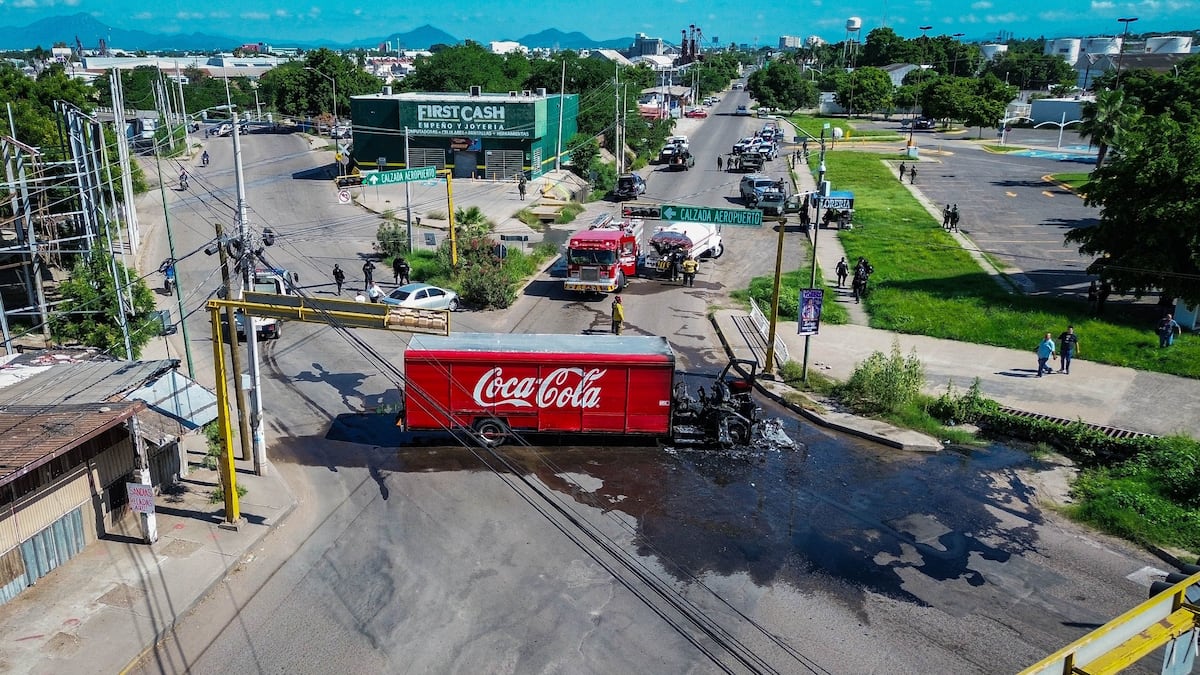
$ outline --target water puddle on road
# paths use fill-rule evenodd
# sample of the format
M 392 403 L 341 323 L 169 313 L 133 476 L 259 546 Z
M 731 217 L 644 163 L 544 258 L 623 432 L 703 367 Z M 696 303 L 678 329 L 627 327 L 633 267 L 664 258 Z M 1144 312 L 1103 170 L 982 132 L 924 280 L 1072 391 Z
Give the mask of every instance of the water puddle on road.
M 983 583 L 981 563 L 990 567 L 1037 548 L 1034 526 L 1042 520 L 1029 491 L 1015 473 L 1029 461 L 1026 454 L 998 445 L 975 449 L 948 449 L 939 453 L 908 453 L 825 432 L 785 419 L 782 431 L 797 443 L 793 449 L 772 444 L 729 451 L 620 445 L 501 447 L 509 470 L 536 475 L 542 483 L 583 505 L 622 512 L 637 524 L 638 553 L 662 558 L 664 569 L 682 569 L 681 582 L 704 573 L 744 574 L 761 586 L 786 582 L 800 590 L 825 591 L 850 603 L 861 602 L 861 588 L 923 605 L 929 601 L 920 590 L 933 582 L 957 580 L 972 586 Z M 321 452 L 300 452 L 300 442 L 282 443 L 280 460 L 324 466 L 364 466 L 384 472 L 446 472 L 487 470 L 479 450 L 438 444 L 421 447 L 399 442 L 398 430 L 365 418 L 334 425 L 327 440 L 351 441 Z

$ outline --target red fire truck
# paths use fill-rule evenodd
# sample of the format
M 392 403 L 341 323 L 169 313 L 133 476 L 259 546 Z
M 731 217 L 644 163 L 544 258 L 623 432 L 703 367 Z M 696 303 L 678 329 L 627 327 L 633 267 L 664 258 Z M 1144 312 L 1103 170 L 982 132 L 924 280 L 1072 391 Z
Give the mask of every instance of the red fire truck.
M 627 279 L 637 275 L 637 265 L 641 250 L 644 221 L 636 218 L 616 222 L 610 214 L 598 218 L 585 230 L 578 231 L 568 242 L 567 259 L 567 277 L 564 283 L 565 290 L 586 293 L 604 293 L 624 289 Z
M 413 335 L 404 357 L 406 386 L 397 425 L 408 431 L 472 430 L 474 439 L 484 446 L 497 446 L 513 433 L 555 433 L 645 435 L 680 443 L 728 446 L 749 443 L 760 411 L 751 397 L 758 362 L 733 360 L 713 383 L 711 394 L 701 386 L 698 400 L 691 397 L 684 382 L 675 378 L 675 355 L 666 338 L 648 336 L 549 335 L 464 333 L 447 336 Z

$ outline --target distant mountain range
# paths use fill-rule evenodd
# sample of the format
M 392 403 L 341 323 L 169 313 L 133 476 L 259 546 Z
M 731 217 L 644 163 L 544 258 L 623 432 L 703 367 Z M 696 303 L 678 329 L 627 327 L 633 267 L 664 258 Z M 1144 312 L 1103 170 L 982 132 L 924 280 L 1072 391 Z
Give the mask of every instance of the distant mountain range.
M 261 39 L 196 32 L 189 34 L 169 34 L 120 29 L 109 26 L 83 12 L 72 15 L 47 18 L 25 26 L 0 26 L 0 49 L 22 50 L 40 46 L 49 49 L 54 43 L 64 43 L 74 48 L 77 37 L 85 49 L 95 49 L 103 39 L 108 47 L 131 51 L 198 51 L 231 50 L 243 44 L 257 42 Z M 404 33 L 395 33 L 386 37 L 361 39 L 349 44 L 274 40 L 269 42 L 278 46 L 309 48 L 327 47 L 339 49 L 356 48 L 374 48 L 385 41 L 407 49 L 426 49 L 435 44 L 457 45 L 461 40 L 433 26 L 425 25 Z M 556 29 L 548 29 L 538 33 L 524 36 L 514 41 L 531 48 L 584 49 L 606 48 L 625 49 L 633 43 L 632 37 L 608 40 L 595 40 L 579 32 L 565 33 Z

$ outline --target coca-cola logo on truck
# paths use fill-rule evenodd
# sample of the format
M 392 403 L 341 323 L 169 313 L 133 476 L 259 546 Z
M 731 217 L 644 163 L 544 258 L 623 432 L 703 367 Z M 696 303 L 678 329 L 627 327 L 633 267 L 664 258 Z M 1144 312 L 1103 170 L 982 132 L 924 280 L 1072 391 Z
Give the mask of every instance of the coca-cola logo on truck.
M 503 367 L 495 367 L 485 373 L 477 382 L 473 391 L 474 402 L 482 406 L 492 406 L 509 405 L 519 407 L 585 408 L 599 408 L 601 389 L 596 383 L 608 371 L 599 369 L 559 368 L 552 371 L 544 377 L 504 377 Z

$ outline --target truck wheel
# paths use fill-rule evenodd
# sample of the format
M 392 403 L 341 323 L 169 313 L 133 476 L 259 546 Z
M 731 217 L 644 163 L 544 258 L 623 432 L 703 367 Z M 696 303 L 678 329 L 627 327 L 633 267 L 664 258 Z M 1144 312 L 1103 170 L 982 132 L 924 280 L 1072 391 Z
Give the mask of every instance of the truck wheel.
M 724 251 L 723 244 L 718 244 L 712 251 L 712 258 L 716 259 L 722 256 Z
M 474 427 L 478 439 L 482 446 L 492 448 L 500 446 L 506 440 L 508 433 L 508 426 L 501 420 L 493 418 L 483 418 L 475 422 Z
M 729 436 L 735 445 L 749 445 L 751 441 L 751 433 L 749 425 L 741 420 L 731 420 L 728 424 L 728 428 Z

